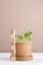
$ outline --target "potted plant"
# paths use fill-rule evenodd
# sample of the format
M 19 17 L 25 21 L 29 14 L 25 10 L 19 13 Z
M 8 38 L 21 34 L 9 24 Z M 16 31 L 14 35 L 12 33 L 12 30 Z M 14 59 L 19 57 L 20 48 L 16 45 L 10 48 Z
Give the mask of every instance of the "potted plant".
M 16 35 L 17 38 L 16 43 L 16 60 L 23 60 L 21 61 L 26 60 L 31 60 L 32 58 L 32 54 L 31 56 L 32 50 L 32 45 L 31 38 L 32 32 L 30 31 L 27 32 L 23 34 L 25 35 Z

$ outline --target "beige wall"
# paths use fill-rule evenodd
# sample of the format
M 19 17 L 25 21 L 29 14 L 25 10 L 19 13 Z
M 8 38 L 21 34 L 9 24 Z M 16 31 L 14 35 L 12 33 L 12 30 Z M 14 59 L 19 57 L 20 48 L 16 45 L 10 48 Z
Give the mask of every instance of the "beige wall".
M 33 34 L 32 36 L 32 40 L 33 44 L 32 42 L 33 48 L 32 47 L 33 51 L 43 51 L 43 0 L 0 0 L 0 51 L 10 51 L 10 44 L 11 46 L 10 39 L 10 30 L 11 26 L 15 27 L 16 31 L 16 33 L 25 33 L 23 32 L 30 30 L 28 29 L 32 30 Z

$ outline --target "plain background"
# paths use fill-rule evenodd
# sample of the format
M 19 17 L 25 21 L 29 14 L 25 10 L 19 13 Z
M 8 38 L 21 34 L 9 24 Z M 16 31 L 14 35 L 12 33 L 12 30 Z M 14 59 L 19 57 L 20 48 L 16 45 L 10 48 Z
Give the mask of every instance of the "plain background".
M 10 45 L 11 45 L 10 36 L 11 26 L 12 28 L 12 25 L 18 35 L 18 33 L 22 33 L 22 34 L 27 31 L 30 30 L 33 32 L 32 37 L 32 51 L 41 52 L 43 52 L 43 0 L 0 0 L 0 51 L 10 51 L 11 50 Z

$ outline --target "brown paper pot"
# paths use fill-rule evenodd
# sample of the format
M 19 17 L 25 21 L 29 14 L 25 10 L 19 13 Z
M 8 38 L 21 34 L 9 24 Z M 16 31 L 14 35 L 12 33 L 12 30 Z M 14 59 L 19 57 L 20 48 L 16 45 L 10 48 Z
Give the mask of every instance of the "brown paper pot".
M 32 54 L 31 56 L 32 50 L 32 42 L 17 42 L 16 45 L 16 60 L 23 60 L 21 61 L 25 60 L 23 61 L 27 60 L 31 60 L 32 58 Z

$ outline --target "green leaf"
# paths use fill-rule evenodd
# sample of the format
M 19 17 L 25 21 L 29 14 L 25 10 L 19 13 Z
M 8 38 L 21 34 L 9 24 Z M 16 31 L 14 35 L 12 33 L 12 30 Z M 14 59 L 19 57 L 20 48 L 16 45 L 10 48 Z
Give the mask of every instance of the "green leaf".
M 28 33 L 28 37 L 31 36 L 32 32 L 29 31 Z
M 23 39 L 22 35 L 17 35 L 17 37 L 19 40 Z
M 23 35 L 20 35 L 20 39 L 23 39 L 22 36 Z
M 27 39 L 27 35 L 28 37 L 27 33 L 27 31 L 24 35 L 24 39 Z

